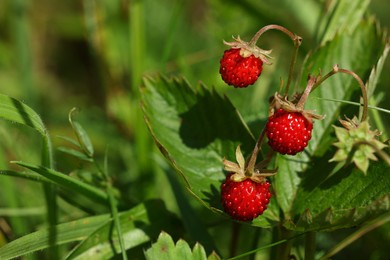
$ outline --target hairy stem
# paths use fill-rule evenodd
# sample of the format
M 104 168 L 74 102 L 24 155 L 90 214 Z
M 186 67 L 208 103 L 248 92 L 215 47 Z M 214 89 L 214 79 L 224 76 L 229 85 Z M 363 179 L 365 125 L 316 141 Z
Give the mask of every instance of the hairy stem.
M 298 109 L 302 109 L 303 111 L 304 105 L 305 103 L 316 82 L 317 78 L 312 76 L 310 76 L 308 82 L 307 86 L 303 94 L 298 102 L 296 106 Z
M 279 25 L 272 24 L 263 27 L 255 34 L 249 43 L 251 45 L 255 45 L 259 38 L 262 34 L 269 30 L 277 30 L 281 31 L 290 37 L 292 41 L 296 42 L 300 45 L 302 41 L 302 38 L 299 36 L 291 32 L 284 27 Z
M 251 175 L 254 171 L 254 169 L 255 167 L 258 154 L 259 151 L 266 132 L 266 128 L 264 127 L 256 143 L 247 166 L 248 171 Z
M 361 89 L 363 100 L 363 112 L 362 116 L 361 121 L 365 121 L 367 119 L 368 109 L 368 100 L 366 88 L 363 82 L 359 76 L 355 73 L 352 71 L 351 71 L 344 69 L 339 69 L 339 72 L 344 73 L 350 75 L 355 78 L 358 82 Z

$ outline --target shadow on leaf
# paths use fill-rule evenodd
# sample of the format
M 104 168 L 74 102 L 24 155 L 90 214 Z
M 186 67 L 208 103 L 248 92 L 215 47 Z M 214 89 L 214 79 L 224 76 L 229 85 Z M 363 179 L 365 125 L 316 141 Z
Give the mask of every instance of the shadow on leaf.
M 241 120 L 237 112 L 228 100 L 215 93 L 205 92 L 189 110 L 181 114 L 180 113 L 181 122 L 179 134 L 182 139 L 184 144 L 191 148 L 200 149 L 204 148 L 218 139 L 225 141 L 241 142 L 248 139 L 241 136 L 247 132 L 243 124 L 237 125 L 237 121 Z M 244 143 L 243 146 L 247 148 L 250 147 L 248 143 Z
M 206 198 L 203 200 L 212 207 L 219 210 L 222 210 L 221 198 L 220 191 L 215 185 L 210 185 L 210 187 L 207 192 L 205 191 L 202 193 L 204 194 Z M 222 182 L 221 183 L 222 185 Z

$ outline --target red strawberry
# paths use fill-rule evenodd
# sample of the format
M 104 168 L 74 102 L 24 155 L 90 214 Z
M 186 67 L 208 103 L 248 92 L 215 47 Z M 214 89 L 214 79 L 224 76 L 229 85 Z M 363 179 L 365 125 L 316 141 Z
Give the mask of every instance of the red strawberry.
M 303 151 L 308 144 L 308 142 L 311 138 L 311 134 L 313 126 L 313 123 L 303 116 L 303 114 L 299 112 L 288 112 L 282 109 L 278 109 L 273 115 L 269 117 L 266 127 L 266 132 L 268 139 L 268 143 L 273 150 L 283 154 L 295 155 L 297 153 Z
M 260 58 L 256 58 L 253 54 L 249 53 L 247 57 L 243 57 L 240 53 L 241 49 L 239 48 L 232 48 L 225 51 L 223 56 L 220 62 L 220 73 L 223 79 L 227 84 L 232 85 L 237 88 L 244 88 L 255 83 L 262 71 L 262 66 L 263 62 Z
M 241 221 L 250 221 L 263 213 L 263 211 L 267 209 L 267 204 L 269 203 L 271 195 L 270 190 L 270 183 L 264 179 L 264 182 L 256 182 L 249 178 L 238 182 L 234 181 L 231 177 L 233 174 L 229 174 L 226 178 L 225 182 L 221 185 L 221 192 L 222 202 L 225 212 L 229 214 L 233 219 Z

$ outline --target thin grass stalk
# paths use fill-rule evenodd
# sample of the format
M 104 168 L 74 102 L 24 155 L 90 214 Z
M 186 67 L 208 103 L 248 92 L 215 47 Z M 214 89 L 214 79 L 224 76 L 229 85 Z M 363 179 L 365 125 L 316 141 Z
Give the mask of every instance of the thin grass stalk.
M 316 245 L 316 233 L 312 231 L 310 231 L 306 233 L 305 238 L 305 260 L 313 260 L 315 259 Z
M 23 95 L 23 99 L 33 105 L 37 103 L 37 94 L 34 87 L 32 72 L 32 55 L 29 44 L 31 41 L 29 35 L 29 23 L 27 17 L 27 6 L 29 1 L 23 0 L 17 0 L 13 1 L 10 1 L 12 8 L 12 30 L 14 33 L 15 49 L 16 59 L 18 63 L 20 75 L 20 83 Z
M 59 259 L 59 251 L 56 245 L 57 239 L 57 231 L 55 227 L 58 222 L 58 215 L 57 194 L 56 188 L 53 184 L 47 183 L 42 183 L 43 187 L 46 204 L 47 210 L 47 216 L 49 227 L 49 248 L 48 252 L 49 256 L 49 259 Z M 53 154 L 51 141 L 47 132 L 43 139 L 43 147 L 42 151 L 41 160 L 42 165 L 48 168 L 53 169 Z
M 325 255 L 321 257 L 321 260 L 329 259 L 336 254 L 348 246 L 352 243 L 366 234 L 371 231 L 389 222 L 390 220 L 390 213 L 387 213 L 377 218 L 368 224 L 362 227 L 358 230 L 347 237 L 338 244 L 329 250 Z
M 123 260 L 127 260 L 128 258 L 127 259 L 126 249 L 123 237 L 120 220 L 117 207 L 118 203 L 115 197 L 114 193 L 114 189 L 112 184 L 112 180 L 108 174 L 107 151 L 105 156 L 104 163 L 104 168 L 102 169 L 98 163 L 94 159 L 93 161 L 96 167 L 105 181 L 107 186 L 106 187 L 106 191 L 108 196 L 108 200 L 115 228 L 117 232 L 118 240 L 120 246 L 122 258 Z
M 146 47 L 145 32 L 145 20 L 144 1 L 131 1 L 129 4 L 129 15 L 130 45 L 131 47 L 128 67 L 130 68 L 129 74 L 131 75 L 130 90 L 130 100 L 134 117 L 132 118 L 134 129 L 133 129 L 135 137 L 135 148 L 138 159 L 139 168 L 145 172 L 152 172 L 152 167 L 150 157 L 150 148 L 153 146 L 149 135 L 144 123 L 144 119 L 140 109 L 139 108 L 139 88 L 141 84 L 142 76 L 144 69 L 144 61 L 146 56 L 145 51 Z

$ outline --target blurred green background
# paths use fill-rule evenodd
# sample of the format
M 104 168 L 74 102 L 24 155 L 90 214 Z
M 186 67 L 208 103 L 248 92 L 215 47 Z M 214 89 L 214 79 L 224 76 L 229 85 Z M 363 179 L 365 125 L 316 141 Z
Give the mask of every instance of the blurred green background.
M 228 95 L 247 121 L 256 124 L 255 119 L 267 116 L 267 105 L 256 101 L 256 97 L 271 94 L 279 84 L 280 77 L 286 79 L 292 48 L 290 39 L 278 33 L 270 32 L 260 39 L 259 45 L 265 49 L 273 49 L 274 62 L 273 66 L 265 66 L 261 80 L 256 83 L 263 86 L 233 95 L 232 88 L 225 85 L 219 76 L 219 59 L 226 48 L 221 40 L 230 40 L 232 35 L 248 40 L 261 27 L 268 24 L 280 24 L 304 38 L 298 58 L 298 68 L 309 51 L 316 47 L 322 32 L 316 29 L 322 21 L 321 17 L 333 1 L 298 0 L 257 1 L 253 0 L 236 1 L 206 0 L 83 0 L 76 1 L 22 0 L 0 0 L 0 92 L 23 101 L 41 115 L 51 135 L 55 147 L 65 144 L 58 136 L 73 136 L 67 117 L 68 111 L 74 107 L 80 108 L 78 118 L 90 135 L 98 156 L 102 158 L 107 148 L 110 173 L 114 178 L 114 184 L 120 191 L 124 209 L 129 208 L 149 198 L 163 198 L 169 209 L 180 215 L 175 197 L 178 191 L 172 191 L 169 178 L 176 178 L 158 152 L 144 124 L 140 108 L 138 89 L 144 76 L 162 74 L 184 76 L 194 87 L 199 81 Z M 32 231 L 44 222 L 44 204 L 40 185 L 0 175 L 0 208 L 26 208 L 28 211 L 0 212 L 0 229 L 3 235 L 0 244 Z M 11 123 L 0 121 L 0 169 L 13 168 L 8 162 L 12 160 L 21 160 L 39 163 L 41 142 L 32 131 Z M 345 250 L 347 255 L 364 244 L 373 260 L 386 255 L 386 243 L 390 241 L 390 227 L 388 223 Z M 58 170 L 75 175 L 88 171 L 88 167 L 69 156 L 56 151 L 55 163 Z M 390 2 L 385 0 L 371 0 L 367 16 L 374 15 L 382 27 L 390 27 Z M 61 222 L 85 216 L 86 212 L 72 206 L 71 202 L 64 200 L 60 202 Z M 384 101 L 389 99 L 390 63 L 388 59 L 377 91 L 383 94 L 380 107 L 390 109 Z M 193 200 L 188 199 L 209 227 L 213 225 L 213 215 Z M 325 235 L 318 240 L 325 248 L 346 235 L 342 232 L 331 238 Z M 217 246 L 226 242 L 222 235 L 227 231 L 220 227 L 211 229 L 211 234 L 219 238 Z M 100 208 L 94 208 L 91 213 L 99 213 Z M 384 120 L 389 127 L 389 120 Z

